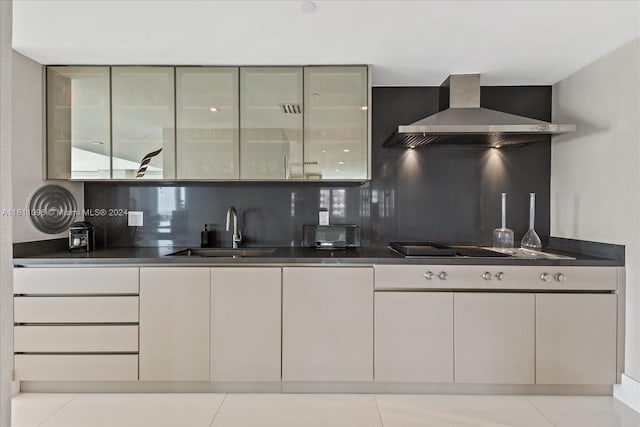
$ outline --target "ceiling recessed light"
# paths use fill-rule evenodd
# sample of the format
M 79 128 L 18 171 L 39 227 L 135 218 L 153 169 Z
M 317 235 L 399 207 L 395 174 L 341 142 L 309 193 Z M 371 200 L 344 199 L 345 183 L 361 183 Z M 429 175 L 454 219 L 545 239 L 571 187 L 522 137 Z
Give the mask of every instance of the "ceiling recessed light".
M 344 161 L 341 161 L 337 164 L 342 165 L 344 164 Z
M 102 141 L 93 141 L 93 144 L 96 145 L 104 145 L 104 142 Z
M 208 109 L 212 112 L 216 112 L 220 110 L 216 107 L 211 107 Z
M 364 111 L 367 110 L 368 110 L 368 106 L 361 106 L 360 109 Z
M 334 170 L 337 172 L 340 172 L 340 170 L 338 169 Z
M 408 147 L 411 149 L 415 149 L 415 146 L 412 145 Z
M 309 14 L 315 12 L 316 8 L 316 4 L 311 1 L 303 1 L 301 4 L 300 8 L 303 13 L 307 13 Z
M 345 149 L 342 151 L 346 153 L 350 152 L 350 149 Z
M 326 153 L 327 151 L 326 150 L 322 150 L 322 153 Z

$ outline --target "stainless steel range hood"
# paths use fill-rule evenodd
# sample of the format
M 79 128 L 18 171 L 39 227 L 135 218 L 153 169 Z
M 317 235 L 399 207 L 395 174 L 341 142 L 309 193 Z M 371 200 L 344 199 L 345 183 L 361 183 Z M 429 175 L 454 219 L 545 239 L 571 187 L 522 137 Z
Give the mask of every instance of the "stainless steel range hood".
M 498 147 L 505 145 L 528 143 L 547 139 L 549 135 L 554 135 L 576 131 L 576 125 L 555 124 L 480 107 L 480 74 L 466 74 L 462 75 L 450 75 L 442 85 L 441 96 L 449 92 L 449 108 L 427 117 L 409 125 L 401 125 L 384 143 L 384 147 L 404 147 L 417 148 L 428 144 L 479 145 Z

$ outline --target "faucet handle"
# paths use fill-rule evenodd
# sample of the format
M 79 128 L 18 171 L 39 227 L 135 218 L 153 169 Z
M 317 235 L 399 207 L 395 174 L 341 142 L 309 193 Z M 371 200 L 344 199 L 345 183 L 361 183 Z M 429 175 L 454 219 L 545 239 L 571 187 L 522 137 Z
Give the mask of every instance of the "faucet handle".
M 239 242 L 241 242 L 243 238 L 242 233 L 239 229 L 236 236 L 233 236 L 234 241 Z

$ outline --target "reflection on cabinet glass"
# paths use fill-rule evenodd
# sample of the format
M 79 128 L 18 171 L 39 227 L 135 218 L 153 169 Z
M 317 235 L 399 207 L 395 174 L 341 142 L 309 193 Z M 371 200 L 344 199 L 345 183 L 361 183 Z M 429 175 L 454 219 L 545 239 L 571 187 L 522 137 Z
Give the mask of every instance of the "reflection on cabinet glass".
M 257 180 L 362 180 L 370 178 L 369 121 L 369 89 L 367 66 L 210 67 L 189 66 L 177 67 L 146 66 L 47 66 L 47 178 L 54 179 Z
M 368 75 L 366 66 L 313 66 L 304 68 L 305 96 L 304 174 L 306 178 L 327 180 L 366 179 L 368 174 Z
M 174 102 L 174 67 L 112 67 L 112 93 L 113 179 L 175 179 Z
M 252 67 L 240 69 L 241 116 L 240 121 L 241 125 L 240 140 L 240 175 L 241 179 L 301 179 L 303 170 L 303 149 L 302 145 L 303 107 L 303 69 L 299 67 Z
M 198 67 L 177 67 L 176 75 L 177 179 L 239 179 L 238 158 L 239 154 L 238 135 L 239 122 L 238 103 L 238 68 Z
M 47 178 L 52 179 L 110 179 L 110 126 L 109 67 L 89 67 L 62 66 L 47 68 Z

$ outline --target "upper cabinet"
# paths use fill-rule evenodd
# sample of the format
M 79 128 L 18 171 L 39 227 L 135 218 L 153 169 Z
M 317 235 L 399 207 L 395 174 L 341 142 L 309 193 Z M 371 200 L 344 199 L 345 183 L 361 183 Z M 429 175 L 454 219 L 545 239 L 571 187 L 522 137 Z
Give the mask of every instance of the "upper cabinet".
M 112 179 L 175 179 L 175 138 L 174 67 L 112 67 L 112 135 L 113 140 L 112 163 Z
M 143 66 L 85 67 L 62 66 L 47 68 L 47 175 L 48 179 L 203 180 L 313 180 L 365 180 L 370 178 L 370 80 L 367 66 L 207 67 L 190 66 L 180 67 Z
M 302 178 L 303 144 L 303 67 L 248 67 L 241 69 L 240 91 L 241 97 L 241 141 L 240 145 L 241 171 L 240 178 L 252 180 L 285 180 Z
M 239 72 L 237 67 L 177 67 L 176 72 L 176 124 L 177 136 L 176 153 L 177 179 L 212 179 L 231 180 L 239 178 L 239 120 L 238 109 L 239 105 L 238 76 Z
M 111 166 L 110 99 L 110 67 L 97 67 L 53 66 L 47 68 L 46 78 L 47 86 L 46 96 L 47 102 L 47 174 L 49 179 L 109 179 Z
M 367 179 L 369 164 L 368 156 L 369 150 L 369 97 L 368 68 L 363 66 L 313 66 L 305 68 L 304 80 L 305 84 L 304 129 L 304 170 L 305 178 L 332 180 Z

